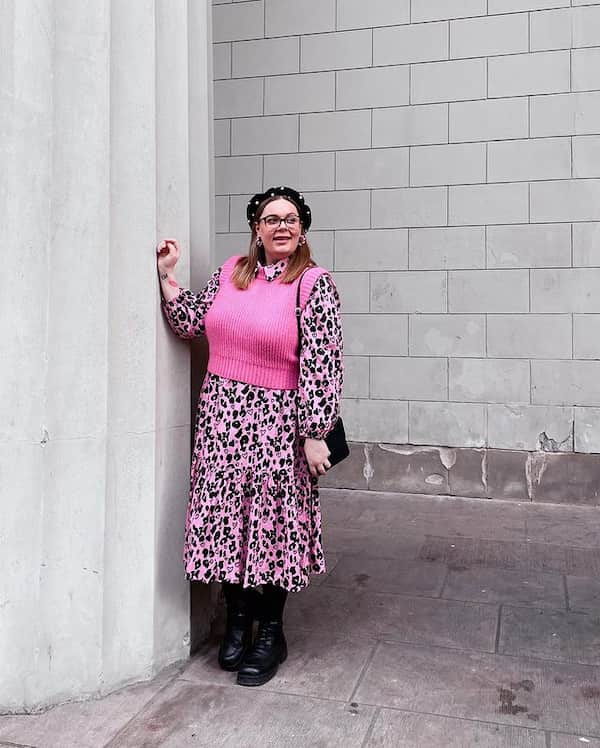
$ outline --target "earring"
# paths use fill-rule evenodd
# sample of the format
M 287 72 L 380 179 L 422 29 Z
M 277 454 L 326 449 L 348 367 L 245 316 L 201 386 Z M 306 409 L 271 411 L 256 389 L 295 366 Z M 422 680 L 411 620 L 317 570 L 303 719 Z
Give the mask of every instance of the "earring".
M 259 235 L 256 240 L 256 245 L 259 249 L 260 248 L 263 246 L 263 242 L 261 237 Z
M 306 243 L 306 239 L 304 235 L 301 235 L 298 242 L 300 246 L 302 246 Z

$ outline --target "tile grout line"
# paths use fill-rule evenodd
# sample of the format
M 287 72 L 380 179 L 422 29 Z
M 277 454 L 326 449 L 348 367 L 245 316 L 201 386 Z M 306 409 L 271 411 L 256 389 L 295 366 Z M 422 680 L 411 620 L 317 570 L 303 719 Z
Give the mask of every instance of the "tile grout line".
M 356 694 L 362 682 L 368 668 L 371 664 L 380 645 L 380 641 L 376 640 L 363 666 L 352 691 L 348 701 L 351 702 L 355 701 Z
M 562 577 L 564 588 L 565 602 L 566 610 L 567 612 L 571 612 L 569 593 L 568 588 L 566 575 L 565 573 Z
M 572 47 L 569 51 L 569 92 L 573 94 L 573 51 Z
M 450 569 L 448 564 L 446 564 L 446 570 L 440 589 L 439 595 L 434 599 L 438 599 L 442 600 L 447 598 L 443 598 L 443 596 L 450 572 Z
M 389 637 L 382 637 L 378 643 L 392 646 L 439 649 L 446 652 L 455 653 L 470 653 L 476 655 L 487 657 L 497 657 L 517 662 L 525 656 L 520 653 L 497 653 L 489 650 L 485 650 L 462 647 L 452 647 L 440 644 L 409 641 L 393 639 Z M 577 665 L 595 671 L 599 668 L 595 663 L 589 661 L 585 662 L 580 660 L 553 659 L 530 654 L 526 656 L 529 661 L 541 663 L 550 663 L 558 665 L 570 666 Z M 557 611 L 561 614 L 565 611 Z
M 570 230 L 571 248 L 570 246 L 571 252 L 570 254 L 571 258 L 571 268 L 575 268 L 574 261 L 574 224 L 572 221 L 570 224 Z
M 494 648 L 494 655 L 500 655 L 499 648 L 501 628 L 501 623 L 503 607 L 503 604 L 501 603 L 498 608 L 496 631 L 495 641 Z
M 383 707 L 377 707 L 374 712 L 364 738 L 361 744 L 361 748 L 366 748 L 368 745 L 374 730 L 375 725 Z
M 349 701 L 346 699 L 314 695 L 310 693 L 295 691 L 282 690 L 274 687 L 272 680 L 269 685 L 266 684 L 260 687 L 260 692 L 278 696 L 307 699 L 312 701 L 323 702 L 330 704 L 342 705 L 347 706 Z M 192 677 L 187 678 L 183 675 L 179 680 L 185 684 L 204 685 L 226 689 L 239 692 L 241 687 L 233 680 L 226 683 L 220 683 L 212 681 L 207 678 L 204 680 Z M 108 745 L 103 748 L 110 748 Z

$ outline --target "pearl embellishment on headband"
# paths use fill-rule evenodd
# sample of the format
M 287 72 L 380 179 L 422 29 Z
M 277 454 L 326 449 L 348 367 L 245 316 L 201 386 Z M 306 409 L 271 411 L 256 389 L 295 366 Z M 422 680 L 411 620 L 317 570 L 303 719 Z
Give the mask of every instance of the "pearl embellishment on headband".
M 246 212 L 248 225 L 252 227 L 257 215 L 258 206 L 265 200 L 269 198 L 281 197 L 295 204 L 299 214 L 303 227 L 304 231 L 308 230 L 312 221 L 310 208 L 306 205 L 303 194 L 298 192 L 292 188 L 283 186 L 271 187 L 264 192 L 255 194 L 248 203 Z

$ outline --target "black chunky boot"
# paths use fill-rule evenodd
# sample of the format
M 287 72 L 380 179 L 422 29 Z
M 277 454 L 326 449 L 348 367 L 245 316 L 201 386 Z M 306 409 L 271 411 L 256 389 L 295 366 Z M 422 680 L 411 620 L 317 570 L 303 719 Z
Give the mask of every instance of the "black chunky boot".
M 227 606 L 227 619 L 225 633 L 219 649 L 218 661 L 221 668 L 228 671 L 237 671 L 251 644 L 257 594 L 253 589 L 244 589 L 240 584 L 222 583 Z
M 252 646 L 244 658 L 238 672 L 237 683 L 243 686 L 259 686 L 269 681 L 276 673 L 280 664 L 284 662 L 287 657 L 287 645 L 283 631 L 283 610 L 288 592 L 273 585 L 263 585 L 263 597 L 257 634 Z

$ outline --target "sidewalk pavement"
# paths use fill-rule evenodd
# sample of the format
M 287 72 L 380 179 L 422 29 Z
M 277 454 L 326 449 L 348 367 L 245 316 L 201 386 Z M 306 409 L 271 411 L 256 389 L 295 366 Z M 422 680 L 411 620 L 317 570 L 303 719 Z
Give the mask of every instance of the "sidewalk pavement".
M 152 681 L 127 688 L 100 700 L 64 705 L 38 715 L 0 717 L 0 745 L 46 748 L 265 747 L 439 747 L 600 748 L 600 508 L 334 490 L 322 491 L 329 573 L 289 600 L 285 615 L 290 655 L 276 677 L 260 689 L 235 686 L 235 675 L 218 670 L 215 640 L 191 661 L 162 673 Z

